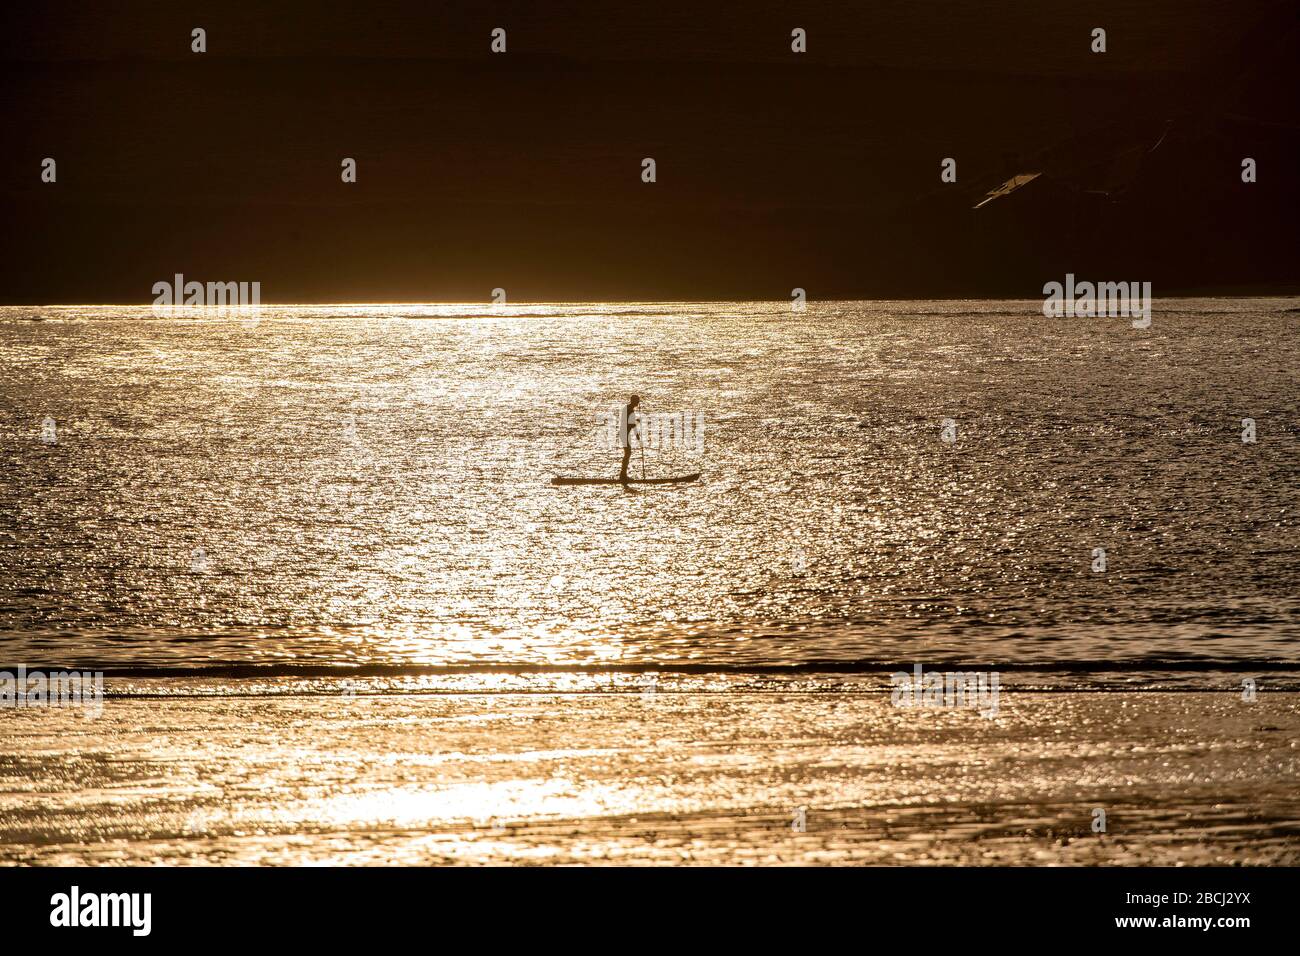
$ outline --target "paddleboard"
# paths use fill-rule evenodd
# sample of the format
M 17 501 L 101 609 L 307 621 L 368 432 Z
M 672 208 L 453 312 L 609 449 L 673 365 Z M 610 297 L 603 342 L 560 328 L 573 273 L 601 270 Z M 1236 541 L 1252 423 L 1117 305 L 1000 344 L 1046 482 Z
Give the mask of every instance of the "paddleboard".
M 617 478 L 554 477 L 551 483 L 555 486 L 596 485 L 616 485 L 624 483 Z M 643 479 L 629 478 L 625 483 L 634 485 L 651 485 L 684 483 L 695 482 L 700 476 L 700 472 L 691 474 L 671 477 Z

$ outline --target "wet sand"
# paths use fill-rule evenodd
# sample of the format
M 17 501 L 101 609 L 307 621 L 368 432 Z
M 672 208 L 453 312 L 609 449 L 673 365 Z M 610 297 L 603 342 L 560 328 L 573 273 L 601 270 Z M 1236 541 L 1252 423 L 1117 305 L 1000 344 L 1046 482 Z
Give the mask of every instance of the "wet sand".
M 889 693 L 396 693 L 248 695 L 195 696 L 174 680 L 133 682 L 131 697 L 109 697 L 98 720 L 68 709 L 5 711 L 0 722 L 0 862 L 8 864 L 494 864 L 517 863 L 794 864 L 1271 865 L 1300 863 L 1300 693 L 1262 693 L 1250 704 L 1233 692 L 1008 692 L 994 720 L 967 710 L 915 711 L 891 707 Z M 1095 808 L 1106 811 L 1106 833 L 1091 832 Z M 798 806 L 806 807 L 806 832 L 791 827 Z

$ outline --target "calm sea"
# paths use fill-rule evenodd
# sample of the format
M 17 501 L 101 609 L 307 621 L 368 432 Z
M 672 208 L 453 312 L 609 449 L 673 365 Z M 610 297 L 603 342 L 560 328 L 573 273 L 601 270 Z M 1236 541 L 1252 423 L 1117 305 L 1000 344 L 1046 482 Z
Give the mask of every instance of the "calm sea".
M 864 668 L 914 660 L 1071 668 L 1300 662 L 1300 330 L 1299 299 L 1156 300 L 1151 329 L 1135 330 L 1125 318 L 1044 319 L 1038 301 L 815 302 L 801 315 L 784 303 L 449 306 L 266 306 L 257 322 L 239 318 L 152 319 L 148 307 L 12 307 L 0 311 L 0 663 L 150 668 L 320 665 L 607 668 L 686 665 L 703 670 Z M 642 488 L 550 486 L 552 475 L 616 476 L 621 453 L 608 443 L 605 416 L 635 391 L 649 414 L 681 415 L 695 427 L 633 457 L 634 477 L 702 472 L 697 484 Z

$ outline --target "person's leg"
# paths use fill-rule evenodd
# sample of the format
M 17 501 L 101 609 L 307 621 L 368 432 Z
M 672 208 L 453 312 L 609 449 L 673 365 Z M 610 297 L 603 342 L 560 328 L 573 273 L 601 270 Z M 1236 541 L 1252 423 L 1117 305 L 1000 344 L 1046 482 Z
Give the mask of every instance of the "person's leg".
M 621 481 L 627 481 L 628 477 L 628 469 L 632 448 L 630 442 L 624 442 L 622 462 L 619 479 Z

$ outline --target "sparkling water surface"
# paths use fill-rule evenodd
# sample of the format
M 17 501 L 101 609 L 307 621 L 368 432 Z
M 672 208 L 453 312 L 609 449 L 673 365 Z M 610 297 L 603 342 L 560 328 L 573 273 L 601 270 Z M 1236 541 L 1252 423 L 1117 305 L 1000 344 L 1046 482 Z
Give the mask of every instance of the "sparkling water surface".
M 1191 661 L 1300 663 L 1297 442 L 1300 425 L 1300 299 L 1157 299 L 1150 330 L 1134 329 L 1127 318 L 1044 319 L 1039 301 L 818 302 L 795 314 L 787 303 L 447 306 L 264 306 L 259 317 L 152 318 L 148 306 L 0 308 L 0 654 L 9 664 L 159 667 L 248 664 L 538 665 L 604 667 L 687 664 L 724 669 L 834 662 L 962 661 L 992 665 Z M 659 487 L 550 487 L 552 475 L 616 476 L 620 452 L 606 447 L 601 416 L 636 392 L 649 412 L 702 414 L 704 446 L 638 452 L 633 476 L 703 472 L 698 484 Z M 1242 442 L 1243 418 L 1255 420 L 1257 441 Z

